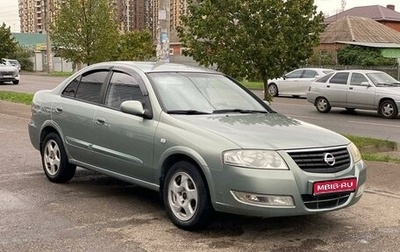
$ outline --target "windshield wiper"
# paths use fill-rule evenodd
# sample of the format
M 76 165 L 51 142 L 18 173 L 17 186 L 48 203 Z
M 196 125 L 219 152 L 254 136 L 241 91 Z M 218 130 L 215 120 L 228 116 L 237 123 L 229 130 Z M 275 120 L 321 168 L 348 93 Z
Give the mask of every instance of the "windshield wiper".
M 222 109 L 218 110 L 214 110 L 213 113 L 232 113 L 230 112 L 239 113 L 244 113 L 242 114 L 251 113 L 269 113 L 268 111 L 260 110 L 255 110 L 239 109 Z
M 192 115 L 196 115 L 211 114 L 210 112 L 194 110 L 168 110 L 167 113 L 170 114 L 177 114 Z

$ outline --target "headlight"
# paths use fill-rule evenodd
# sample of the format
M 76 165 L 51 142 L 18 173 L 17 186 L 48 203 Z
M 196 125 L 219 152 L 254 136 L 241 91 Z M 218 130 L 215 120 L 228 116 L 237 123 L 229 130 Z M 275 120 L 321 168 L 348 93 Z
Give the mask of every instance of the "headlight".
M 348 149 L 353 159 L 353 162 L 357 162 L 361 160 L 361 154 L 359 150 L 354 143 L 351 142 L 348 146 Z
M 248 150 L 234 150 L 223 153 L 223 160 L 224 164 L 230 165 L 250 168 L 267 169 L 280 169 L 289 170 L 286 164 L 280 155 L 275 151 Z

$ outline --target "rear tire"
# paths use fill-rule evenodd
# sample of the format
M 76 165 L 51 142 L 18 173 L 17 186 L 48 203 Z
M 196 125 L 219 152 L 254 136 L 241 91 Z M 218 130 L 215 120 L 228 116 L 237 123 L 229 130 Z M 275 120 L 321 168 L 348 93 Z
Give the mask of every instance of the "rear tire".
M 211 220 L 213 210 L 211 206 L 208 190 L 206 184 L 197 167 L 191 163 L 186 161 L 180 161 L 172 165 L 172 166 L 167 173 L 163 188 L 163 200 L 167 213 L 173 224 L 182 229 L 191 231 L 201 229 L 208 225 Z
M 58 183 L 63 183 L 67 182 L 72 179 L 74 175 L 76 170 L 76 166 L 69 163 L 64 147 L 60 138 L 56 133 L 49 133 L 45 138 L 42 148 L 41 152 L 42 160 L 42 165 L 46 176 L 51 182 Z
M 322 113 L 328 113 L 331 109 L 330 103 L 329 102 L 326 98 L 322 97 L 318 97 L 315 103 L 315 105 L 317 110 Z
M 395 103 L 391 100 L 385 100 L 381 102 L 379 106 L 378 113 L 381 117 L 389 119 L 395 118 L 398 114 L 398 109 Z
M 277 86 L 276 85 L 272 83 L 273 84 L 269 84 L 268 87 L 268 93 L 269 93 L 271 97 L 277 97 L 279 93 L 278 90 Z

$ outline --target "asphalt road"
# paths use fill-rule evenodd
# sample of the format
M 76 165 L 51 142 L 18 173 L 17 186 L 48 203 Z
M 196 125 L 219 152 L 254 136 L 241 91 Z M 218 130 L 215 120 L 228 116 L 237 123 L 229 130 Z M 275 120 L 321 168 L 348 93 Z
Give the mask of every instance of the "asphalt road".
M 321 126 L 342 134 L 346 134 L 370 137 L 394 141 L 400 143 L 400 134 L 398 133 L 400 129 L 400 115 L 395 119 L 384 119 L 379 117 L 375 111 L 365 111 L 357 110 L 353 113 L 348 113 L 343 109 L 337 108 L 333 108 L 331 112 L 326 114 L 319 113 L 312 104 L 308 103 L 306 99 L 302 98 L 274 97 L 271 107 L 276 111 L 303 121 Z M 4 84 L 0 84 L 0 90 L 30 93 L 34 93 L 39 90 L 44 89 L 52 89 L 66 78 L 64 77 L 51 77 L 39 74 L 26 73 L 22 72 L 20 85 Z M 262 91 L 252 91 L 260 97 L 264 97 Z
M 400 184 L 397 180 L 400 176 L 400 168 L 394 164 L 367 162 L 368 172 L 366 191 L 358 204 L 346 209 L 319 215 L 282 218 L 251 218 L 218 213 L 214 222 L 203 232 L 187 232 L 174 227 L 167 217 L 156 193 L 80 168 L 71 182 L 66 184 L 54 184 L 47 181 L 41 167 L 39 152 L 32 147 L 28 138 L 27 127 L 30 106 L 0 101 L 0 141 L 1 145 L 0 160 L 0 251 L 9 252 L 32 251 L 94 251 L 216 251 L 220 252 L 253 251 L 376 251 L 397 252 L 400 245 Z

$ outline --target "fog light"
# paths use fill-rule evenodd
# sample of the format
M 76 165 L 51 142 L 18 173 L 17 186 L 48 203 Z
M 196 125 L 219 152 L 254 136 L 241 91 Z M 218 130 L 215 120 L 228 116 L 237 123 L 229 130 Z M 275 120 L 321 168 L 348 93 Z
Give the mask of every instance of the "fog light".
M 261 206 L 278 206 L 293 207 L 294 205 L 294 201 L 292 197 L 293 196 L 271 195 L 267 195 L 250 193 L 234 191 L 230 191 L 236 200 L 242 203 L 247 204 Z
M 356 198 L 361 196 L 363 194 L 365 187 L 365 183 L 363 184 L 360 186 L 359 186 L 357 191 Z

